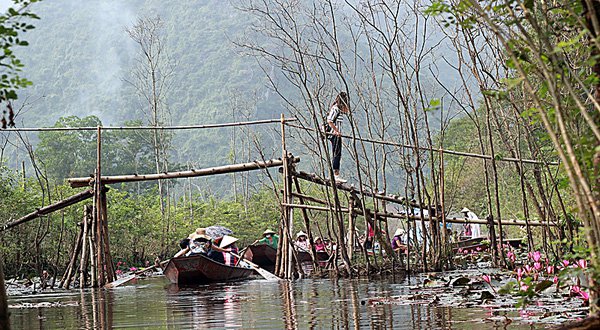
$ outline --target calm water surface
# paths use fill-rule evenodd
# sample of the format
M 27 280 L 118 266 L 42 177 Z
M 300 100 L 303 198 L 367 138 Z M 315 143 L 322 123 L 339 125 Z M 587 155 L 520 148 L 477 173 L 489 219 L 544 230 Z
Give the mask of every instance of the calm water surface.
M 14 306 L 28 303 L 61 302 L 63 307 L 25 308 L 11 308 L 11 322 L 13 329 L 102 329 L 119 328 L 142 329 L 221 329 L 225 328 L 246 329 L 449 329 L 532 329 L 530 325 L 524 324 L 484 321 L 489 315 L 485 309 L 464 309 L 437 307 L 423 305 L 403 306 L 391 304 L 374 305 L 367 302 L 370 298 L 395 296 L 408 293 L 408 281 L 374 280 L 311 280 L 272 282 L 257 279 L 234 283 L 187 287 L 172 285 L 161 276 L 140 281 L 136 284 L 109 290 L 98 290 L 68 291 L 45 294 L 9 297 L 9 304 Z

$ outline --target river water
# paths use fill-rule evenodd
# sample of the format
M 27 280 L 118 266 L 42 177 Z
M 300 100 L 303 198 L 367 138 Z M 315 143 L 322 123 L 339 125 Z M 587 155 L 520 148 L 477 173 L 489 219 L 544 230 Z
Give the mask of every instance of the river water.
M 147 329 L 355 329 L 363 328 L 376 329 L 532 329 L 531 325 L 513 322 L 509 324 L 499 321 L 485 320 L 491 316 L 487 310 L 475 308 L 454 308 L 419 305 L 377 304 L 372 299 L 396 296 L 408 293 L 410 280 L 309 280 L 269 282 L 257 278 L 241 282 L 190 287 L 180 287 L 170 284 L 163 276 L 140 280 L 136 284 L 108 290 L 77 290 L 9 297 L 12 329 L 107 329 L 114 328 Z

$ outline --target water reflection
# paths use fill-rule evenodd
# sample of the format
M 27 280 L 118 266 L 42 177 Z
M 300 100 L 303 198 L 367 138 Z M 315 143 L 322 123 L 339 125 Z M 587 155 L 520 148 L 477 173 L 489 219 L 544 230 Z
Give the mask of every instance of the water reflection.
M 141 281 L 137 285 L 108 290 L 65 291 L 33 296 L 20 296 L 10 297 L 9 304 L 15 306 L 26 303 L 37 304 L 41 302 L 63 303 L 63 307 L 27 308 L 21 309 L 11 308 L 11 322 L 14 329 L 88 329 L 135 328 L 190 329 L 374 329 L 462 329 L 476 327 L 483 329 L 503 329 L 506 325 L 502 323 L 482 322 L 488 315 L 485 309 L 455 309 L 421 305 L 406 305 L 390 304 L 389 300 L 409 292 L 407 284 L 382 281 L 352 280 L 313 280 L 270 282 L 262 280 L 251 280 L 246 282 L 184 287 L 167 284 L 163 278 Z M 530 328 L 525 324 L 511 324 L 511 329 Z

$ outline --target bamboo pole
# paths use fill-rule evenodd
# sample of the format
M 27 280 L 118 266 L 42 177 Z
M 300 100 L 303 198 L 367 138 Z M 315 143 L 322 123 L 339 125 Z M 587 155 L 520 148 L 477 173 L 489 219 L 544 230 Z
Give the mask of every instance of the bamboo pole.
M 355 221 L 356 217 L 355 212 L 349 212 L 348 217 L 349 228 L 348 232 L 347 251 L 348 256 L 351 261 L 353 257 L 354 246 L 356 233 L 355 230 Z M 356 194 L 350 194 L 349 204 L 351 211 L 355 205 L 355 200 L 357 199 Z
M 358 189 L 351 185 L 347 184 L 335 183 L 336 189 L 358 194 L 399 204 L 406 204 L 405 198 L 394 195 L 388 194 L 381 194 L 371 191 L 363 189 Z M 301 171 L 293 171 L 292 175 L 304 180 L 312 182 L 321 185 L 332 186 L 330 180 L 323 179 L 319 177 L 313 173 L 308 173 Z M 410 201 L 409 204 L 414 207 L 419 208 L 425 207 L 424 205 L 420 205 L 414 201 Z
M 6 292 L 4 277 L 3 266 L 3 261 L 0 255 L 0 329 L 10 330 L 10 324 L 9 317 L 10 315 L 8 309 L 7 297 Z
M 313 263 L 314 270 L 319 266 L 317 258 L 317 253 L 314 245 L 314 241 L 312 231 L 310 225 L 310 220 L 307 213 L 306 209 L 301 209 L 302 214 L 304 223 L 310 246 L 309 253 L 310 251 Z M 292 177 L 294 182 L 295 188 L 299 195 L 301 195 L 301 188 L 297 177 Z M 304 205 L 304 200 L 302 197 L 298 197 L 300 205 Z M 293 192 L 291 192 L 291 196 L 294 196 Z M 302 269 L 300 265 L 299 268 L 302 272 Z
M 104 286 L 105 282 L 103 267 L 104 263 L 103 252 L 103 229 L 102 208 L 103 206 L 101 194 L 102 181 L 101 170 L 101 132 L 102 128 L 98 125 L 97 130 L 97 156 L 96 173 L 94 182 L 95 198 L 95 209 L 94 216 L 96 220 L 95 235 L 96 233 L 96 246 L 97 286 L 100 287 Z
M 377 212 L 375 213 L 371 211 L 370 213 L 382 218 L 386 217 L 399 219 L 418 220 L 422 220 L 421 216 L 407 215 L 406 214 Z M 453 218 L 446 217 L 445 221 L 448 223 L 458 223 L 463 224 L 467 223 L 472 224 L 488 224 L 488 221 L 484 219 Z M 302 209 L 308 209 L 331 212 L 336 210 L 335 208 L 301 204 L 290 204 L 288 203 L 283 206 Z M 512 225 L 525 226 L 526 224 L 525 220 L 509 219 L 502 219 L 502 225 Z M 530 222 L 528 223 L 532 226 L 557 226 L 557 224 L 538 221 Z M 362 209 L 356 207 L 353 211 L 360 215 L 363 215 Z M 423 221 L 437 220 L 437 217 L 423 217 Z M 346 206 L 339 209 L 341 212 L 348 213 L 350 212 Z M 497 224 L 498 220 L 493 222 Z
M 274 160 L 261 161 L 257 161 L 239 164 L 221 166 L 203 169 L 175 172 L 169 172 L 157 174 L 144 174 L 140 175 L 136 174 L 132 175 L 110 176 L 101 177 L 101 180 L 104 185 L 117 183 L 156 180 L 179 178 L 195 177 L 245 171 L 256 170 L 266 168 L 282 166 L 284 162 L 282 159 L 272 159 Z M 83 187 L 89 186 L 94 179 L 91 177 L 82 177 L 78 178 L 73 178 L 67 179 L 72 188 Z M 292 157 L 289 161 L 296 163 L 300 161 L 300 158 L 296 157 Z
M 110 251 L 110 244 L 108 232 L 107 204 L 106 189 L 101 189 L 102 220 L 103 248 L 103 264 L 105 272 L 107 283 L 112 283 L 115 279 L 115 275 L 113 263 Z
M 83 235 L 83 224 L 78 225 L 80 228 L 76 239 L 73 244 L 72 252 L 69 263 L 61 281 L 60 287 L 64 289 L 68 289 L 71 283 L 73 276 L 73 271 L 75 268 L 76 261 L 79 254 L 81 250 Z
M 166 126 L 116 126 L 102 127 L 103 130 L 179 130 L 202 129 L 230 127 L 265 124 L 274 123 L 279 123 L 281 119 L 270 119 L 268 120 L 257 120 L 253 121 L 237 122 L 216 124 L 194 125 Z M 97 130 L 97 127 L 45 127 L 41 128 L 12 128 L 2 129 L 2 131 L 11 132 L 31 132 L 54 131 L 93 131 Z M 286 122 L 297 121 L 294 117 L 285 119 Z
M 365 138 L 354 137 L 347 135 L 341 135 L 341 137 L 353 139 L 360 141 L 377 144 L 394 146 L 409 149 L 427 151 L 439 151 L 448 154 L 467 157 L 491 160 L 492 156 L 488 155 L 465 152 L 436 148 L 425 147 L 399 143 L 388 141 Z M 512 158 L 513 157 L 498 157 L 494 160 L 509 162 L 521 162 L 529 164 L 540 164 L 558 166 L 560 162 L 553 161 L 549 162 L 536 160 Z M 315 129 L 292 124 L 287 124 L 287 126 L 310 131 L 316 131 Z M 324 133 L 330 135 L 332 133 Z
M 72 196 L 68 198 L 42 208 L 37 209 L 37 210 L 18 219 L 8 223 L 0 227 L 0 232 L 4 231 L 11 228 L 27 222 L 41 216 L 51 213 L 55 211 L 72 205 L 92 197 L 93 195 L 93 190 L 90 189 Z
M 85 287 L 87 267 L 88 265 L 87 258 L 88 250 L 87 252 L 88 243 L 88 239 L 90 223 L 90 215 L 91 211 L 89 205 L 85 205 L 84 208 L 83 231 L 82 238 L 82 249 L 80 263 L 79 271 L 80 277 L 80 289 Z

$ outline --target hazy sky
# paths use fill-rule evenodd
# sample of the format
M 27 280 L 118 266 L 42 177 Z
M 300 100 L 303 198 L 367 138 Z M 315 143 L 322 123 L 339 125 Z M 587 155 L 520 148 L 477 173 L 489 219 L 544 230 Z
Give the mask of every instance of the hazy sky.
M 0 12 L 4 13 L 10 6 L 10 5 L 14 3 L 10 0 L 0 0 Z

